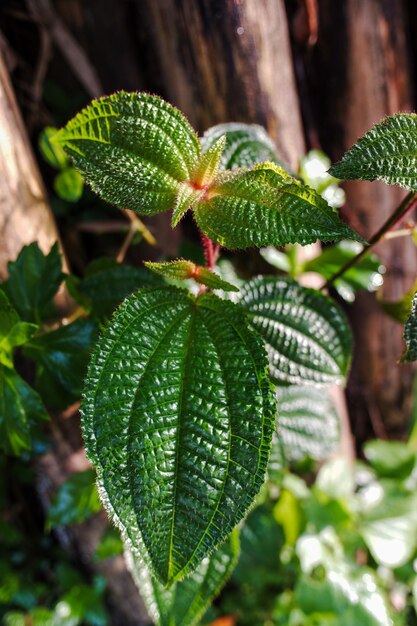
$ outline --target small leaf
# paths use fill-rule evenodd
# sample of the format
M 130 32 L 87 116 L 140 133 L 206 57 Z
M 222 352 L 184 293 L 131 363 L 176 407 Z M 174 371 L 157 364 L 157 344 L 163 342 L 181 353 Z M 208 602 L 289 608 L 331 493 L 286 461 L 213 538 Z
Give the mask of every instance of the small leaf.
M 172 216 L 172 228 L 176 227 L 189 208 L 199 199 L 205 194 L 205 190 L 197 189 L 192 186 L 187 182 L 181 182 L 179 187 Z
M 74 473 L 60 486 L 52 501 L 48 511 L 47 522 L 47 527 L 60 526 L 79 523 L 90 517 L 101 509 L 100 503 L 95 482 L 95 472 L 90 469 L 83 471 Z
M 388 184 L 396 184 L 413 191 L 417 191 L 417 115 L 410 113 L 400 113 L 384 119 L 370 130 L 347 151 L 341 161 L 330 168 L 329 173 L 341 179 L 382 180 Z
M 279 416 L 278 425 L 279 435 L 284 447 L 285 457 L 290 461 L 299 461 L 307 457 L 319 461 L 326 459 L 337 450 L 340 442 L 338 416 L 326 390 L 316 388 L 309 386 L 277 387 L 278 412 Z
M 231 291 L 238 292 L 239 288 L 225 281 L 212 271 L 204 267 L 197 265 L 190 261 L 184 260 L 171 261 L 173 262 L 161 263 L 145 262 L 144 265 L 153 271 L 167 277 L 177 279 L 187 279 L 191 278 L 200 284 L 204 285 L 212 289 L 220 289 L 226 291 Z
M 110 317 L 116 307 L 121 303 L 124 298 L 141 287 L 148 286 L 155 286 L 162 283 L 162 280 L 153 273 L 143 268 L 138 268 L 118 263 L 111 259 L 104 258 L 93 261 L 89 266 L 83 279 L 71 285 L 71 294 L 82 306 L 90 308 L 95 315 L 101 319 Z
M 98 334 L 97 326 L 92 319 L 79 319 L 68 325 L 60 327 L 56 330 L 42 334 L 32 339 L 24 348 L 24 354 L 38 363 L 48 376 L 48 380 L 53 380 L 67 398 L 66 404 L 80 397 L 89 356 Z
M 413 301 L 414 296 L 417 291 L 417 280 L 415 280 L 410 290 L 405 293 L 400 299 L 393 301 L 389 301 L 377 298 L 378 303 L 386 314 L 396 321 L 400 322 L 401 324 L 405 324 L 409 316 Z
M 267 365 L 262 340 L 249 329 L 240 307 L 205 293 L 196 299 L 183 290 L 167 287 L 141 291 L 129 297 L 118 310 L 98 343 L 88 372 L 83 410 L 83 431 L 89 458 L 96 467 L 103 501 L 135 553 L 145 560 L 163 584 L 171 584 L 189 573 L 224 540 L 249 508 L 263 481 L 267 465 L 274 420 L 275 399 L 267 376 Z
M 33 421 L 44 420 L 49 418 L 38 394 L 19 376 L 15 370 L 0 365 L 0 446 L 7 454 L 20 455 L 31 448 L 31 441 L 30 430 Z
M 412 362 L 417 360 L 417 292 L 414 296 L 411 307 L 411 311 L 404 327 L 404 341 L 406 346 L 404 354 L 401 358 L 401 362 Z
M 201 151 L 198 139 L 185 117 L 175 108 L 158 97 L 142 93 L 119 92 L 110 96 L 95 100 L 75 117 L 55 137 L 55 141 L 69 154 L 86 181 L 99 196 L 119 207 L 132 209 L 141 214 L 153 214 L 173 208 L 180 182 L 189 180 Z
M 226 123 L 212 127 L 206 131 L 201 139 L 201 143 L 204 151 L 208 151 L 222 136 L 226 136 L 226 144 L 220 162 L 220 168 L 229 170 L 244 167 L 251 167 L 257 163 L 268 161 L 272 161 L 279 164 L 279 160 L 275 146 L 263 127 L 256 125 L 252 125 L 240 123 Z
M 54 189 L 58 196 L 69 202 L 77 202 L 83 194 L 84 182 L 80 173 L 74 167 L 68 167 L 57 175 L 54 181 Z
M 272 169 L 271 164 L 263 164 L 250 171 L 241 170 L 234 173 L 218 177 L 218 181 L 213 183 L 204 198 L 195 204 L 195 218 L 200 229 L 211 239 L 228 248 L 238 248 L 259 247 L 267 245 L 284 245 L 289 243 L 310 244 L 319 239 L 323 241 L 335 241 L 347 238 L 363 241 L 358 234 L 340 220 L 337 214 L 321 197 L 318 193 L 293 179 L 281 167 Z
M 53 167 L 58 170 L 65 169 L 68 165 L 68 158 L 63 149 L 52 140 L 58 131 L 58 129 L 53 127 L 46 127 L 39 136 L 39 148 L 46 161 Z
M 299 174 L 304 183 L 317 191 L 332 207 L 337 208 L 341 207 L 345 202 L 345 192 L 338 186 L 339 180 L 328 173 L 331 162 L 328 156 L 320 150 L 312 150 L 300 160 Z
M 309 384 L 323 385 L 344 383 L 348 372 L 351 357 L 352 341 L 351 332 L 345 315 L 332 299 L 315 290 L 303 287 L 293 280 L 281 278 L 259 278 L 249 281 L 242 290 L 240 303 L 248 314 L 251 325 L 263 336 L 269 358 L 271 375 L 279 384 Z
M 12 306 L 5 293 L 0 288 L 0 363 L 8 367 L 13 368 L 13 363 L 12 356 L 13 348 L 22 345 L 28 341 L 38 329 L 37 325 L 32 324 L 20 321 L 19 317 L 16 311 Z
M 183 581 L 175 583 L 168 589 L 152 577 L 148 569 L 132 553 L 128 554 L 131 572 L 141 595 L 155 624 L 159 626 L 196 626 L 213 600 L 218 595 L 230 576 L 236 564 L 239 553 L 239 539 L 236 529 L 227 541 L 216 550 L 210 557 L 205 559 L 193 573 Z
M 226 136 L 223 135 L 215 141 L 200 157 L 192 173 L 191 179 L 197 186 L 204 187 L 210 184 L 218 171 L 223 151 L 226 144 Z
M 20 316 L 25 321 L 39 323 L 54 316 L 55 310 L 53 303 L 53 299 L 64 277 L 61 264 L 61 257 L 57 242 L 53 245 L 49 253 L 44 256 L 37 243 L 33 242 L 23 248 L 14 262 L 9 262 L 8 267 L 9 279 L 3 286 L 11 302 Z
M 366 443 L 363 449 L 364 455 L 370 464 L 381 477 L 391 477 L 403 479 L 407 478 L 412 471 L 416 462 L 416 453 L 407 445 L 399 441 L 395 441 L 373 440 Z

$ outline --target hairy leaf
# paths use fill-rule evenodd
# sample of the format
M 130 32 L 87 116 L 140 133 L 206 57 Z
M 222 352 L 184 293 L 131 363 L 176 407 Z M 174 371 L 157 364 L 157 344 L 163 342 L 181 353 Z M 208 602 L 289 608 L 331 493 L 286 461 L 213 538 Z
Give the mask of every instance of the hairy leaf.
M 240 303 L 248 313 L 251 324 L 261 335 L 265 341 L 269 358 L 271 375 L 278 383 L 301 384 L 343 384 L 347 375 L 351 357 L 352 339 L 348 322 L 342 310 L 328 297 L 315 290 L 303 287 L 290 279 L 261 277 L 248 282 L 242 290 Z
M 187 279 L 191 278 L 200 284 L 204 285 L 212 289 L 220 289 L 224 291 L 231 291 L 238 292 L 239 288 L 225 281 L 212 271 L 204 267 L 197 265 L 190 261 L 184 260 L 179 260 L 165 263 L 160 263 L 144 262 L 146 267 L 164 276 L 176 279 Z
M 299 461 L 306 457 L 319 461 L 325 459 L 337 450 L 339 443 L 339 427 L 338 416 L 326 390 L 316 388 L 309 386 L 301 386 L 296 385 L 285 387 L 277 387 L 277 395 L 279 412 L 278 431 L 284 447 L 285 457 L 291 461 Z
M 263 164 L 250 171 L 242 170 L 235 173 L 221 176 L 209 189 L 206 196 L 195 203 L 195 218 L 200 229 L 213 240 L 228 248 L 238 248 L 259 247 L 270 244 L 283 245 L 290 243 L 309 244 L 319 239 L 323 241 L 336 241 L 347 238 L 361 240 L 360 236 L 342 222 L 336 213 L 317 192 L 293 179 L 281 168 L 272 168 L 272 164 Z
M 405 351 L 401 359 L 402 362 L 411 362 L 417 360 L 417 292 L 414 296 L 411 307 L 411 311 L 407 320 L 404 326 L 404 340 L 406 347 Z
M 395 184 L 417 192 L 417 115 L 410 113 L 400 113 L 384 119 L 370 130 L 347 151 L 340 162 L 332 166 L 328 172 L 341 179 L 383 180 L 388 184 Z
M 194 184 L 203 187 L 211 183 L 218 170 L 224 148 L 226 144 L 226 136 L 222 135 L 202 154 L 194 169 L 191 177 Z
M 61 485 L 54 497 L 48 510 L 47 523 L 47 527 L 67 525 L 81 522 L 99 511 L 101 507 L 95 482 L 95 474 L 93 470 L 89 469 L 84 471 L 74 473 Z
M 274 420 L 275 399 L 267 375 L 267 363 L 261 338 L 249 329 L 240 307 L 207 294 L 195 299 L 188 292 L 171 287 L 159 289 L 147 289 L 130 296 L 118 310 L 98 343 L 89 368 L 83 411 L 83 430 L 89 457 L 97 469 L 102 499 L 134 551 L 145 560 L 163 584 L 171 584 L 189 573 L 224 540 L 250 506 L 263 481 L 267 465 Z
M 204 195 L 205 191 L 204 189 L 197 189 L 187 182 L 182 182 L 179 186 L 177 195 L 172 216 L 172 226 L 176 227 L 180 221 L 193 204 Z
M 34 338 L 24 347 L 24 354 L 33 359 L 41 366 L 39 374 L 41 379 L 46 376 L 47 384 L 43 383 L 39 388 L 47 393 L 44 397 L 48 398 L 48 385 L 52 384 L 54 388 L 59 390 L 65 400 L 64 404 L 68 405 L 72 401 L 80 397 L 89 357 L 93 346 L 97 338 L 98 332 L 97 326 L 92 319 L 78 319 L 72 323 L 50 332 L 45 333 Z
M 37 243 L 33 242 L 23 248 L 14 262 L 9 262 L 8 267 L 9 279 L 3 286 L 11 302 L 20 316 L 25 321 L 39 323 L 43 320 L 50 318 L 55 314 L 53 299 L 64 277 L 62 272 L 60 251 L 57 243 L 53 245 L 49 253 L 44 256 Z
M 200 154 L 200 145 L 196 135 L 186 119 L 178 110 L 158 97 L 143 93 L 118 93 L 95 100 L 67 124 L 55 137 L 55 141 L 65 149 L 94 191 L 104 199 L 120 207 L 133 209 L 141 214 L 154 214 L 174 207 L 180 181 L 188 180 Z
M 104 258 L 93 261 L 89 266 L 83 279 L 79 281 L 72 281 L 70 287 L 71 295 L 83 306 L 89 309 L 100 319 L 109 317 L 124 298 L 141 287 L 158 285 L 162 283 L 162 279 L 146 269 L 133 267 L 115 262 L 111 259 Z
M 33 421 L 48 419 L 46 411 L 38 394 L 19 376 L 15 370 L 0 365 L 0 446 L 7 454 L 20 455 L 31 448 L 31 425 Z
M 128 555 L 131 572 L 151 616 L 157 626 L 196 626 L 208 607 L 229 578 L 236 564 L 239 553 L 239 537 L 236 529 L 227 541 L 216 550 L 210 557 L 206 558 L 192 574 L 184 580 L 173 584 L 168 590 L 152 576 L 146 566 L 130 552 Z
M 222 136 L 226 136 L 226 144 L 220 162 L 221 169 L 234 169 L 242 167 L 250 167 L 258 163 L 266 161 L 272 161 L 279 164 L 279 160 L 275 146 L 263 127 L 256 125 L 252 125 L 240 123 L 227 123 L 214 126 L 207 130 L 201 139 L 202 146 L 204 151 L 208 151 Z

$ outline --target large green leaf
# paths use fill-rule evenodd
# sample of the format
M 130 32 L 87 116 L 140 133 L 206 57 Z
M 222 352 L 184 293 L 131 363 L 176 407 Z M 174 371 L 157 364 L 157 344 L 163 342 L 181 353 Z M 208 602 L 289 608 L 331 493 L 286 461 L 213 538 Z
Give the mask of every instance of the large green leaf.
M 251 324 L 261 335 L 265 341 L 269 358 L 271 375 L 278 383 L 301 384 L 343 384 L 348 372 L 351 357 L 352 341 L 351 333 L 347 319 L 343 312 L 332 299 L 315 290 L 303 287 L 291 279 L 259 277 L 248 282 L 242 290 L 240 303 L 248 313 Z
M 7 453 L 18 455 L 31 448 L 31 426 L 34 421 L 48 419 L 46 411 L 38 394 L 19 376 L 15 370 L 0 365 L 0 447 Z
M 337 450 L 339 443 L 339 427 L 338 416 L 326 390 L 316 388 L 309 386 L 302 386 L 292 385 L 288 387 L 278 387 L 277 392 L 279 420 L 278 425 L 279 434 L 284 446 L 285 457 L 291 461 L 297 461 L 302 459 L 306 456 L 318 461 L 325 459 Z
M 239 537 L 236 529 L 227 541 L 216 550 L 210 557 L 205 559 L 193 573 L 184 580 L 173 584 L 168 590 L 153 577 L 146 566 L 130 552 L 128 556 L 131 572 L 151 616 L 157 626 L 194 626 L 198 624 L 205 611 L 227 581 L 235 567 L 239 553 Z
M 33 242 L 23 248 L 15 261 L 8 264 L 9 279 L 3 286 L 11 302 L 20 316 L 24 321 L 38 323 L 53 316 L 55 312 L 53 298 L 56 293 L 63 278 L 60 253 L 57 243 L 53 245 L 49 253 L 44 256 L 37 243 Z
M 246 512 L 263 481 L 267 465 L 274 420 L 275 398 L 267 376 L 267 362 L 261 338 L 248 328 L 245 316 L 238 306 L 206 294 L 196 299 L 183 290 L 167 287 L 144 290 L 130 296 L 118 310 L 98 344 L 88 372 L 83 410 L 83 427 L 88 455 L 97 469 L 102 499 L 126 538 L 164 584 L 171 584 L 192 571 L 225 538 Z
M 250 167 L 260 162 L 270 161 L 280 164 L 275 145 L 270 138 L 263 127 L 252 124 L 236 123 L 232 122 L 218 125 L 212 127 L 206 131 L 201 139 L 202 149 L 207 152 L 222 136 L 226 136 L 226 145 L 224 149 L 220 163 L 222 169 L 234 169 L 242 167 Z
M 406 348 L 401 359 L 402 362 L 411 362 L 417 360 L 417 292 L 414 296 L 411 307 L 411 311 L 404 327 L 404 340 Z
M 174 207 L 180 181 L 188 180 L 200 154 L 200 146 L 198 138 L 184 116 L 176 109 L 158 97 L 143 93 L 118 93 L 95 100 L 75 117 L 55 136 L 54 141 L 61 145 L 71 157 L 76 167 L 81 171 L 86 182 L 104 199 L 120 207 L 133 209 L 142 214 L 154 214 Z
M 370 130 L 347 151 L 340 162 L 332 166 L 328 172 L 341 179 L 382 180 L 389 184 L 395 184 L 417 192 L 417 115 L 409 113 L 400 113 L 384 119 Z
M 34 337 L 24 348 L 25 355 L 35 360 L 39 365 L 38 375 L 41 382 L 38 388 L 41 392 L 45 391 L 45 397 L 48 401 L 53 399 L 50 392 L 54 390 L 54 395 L 60 395 L 64 401 L 64 406 L 80 397 L 84 378 L 90 353 L 98 335 L 97 325 L 90 319 L 79 319 L 66 326 L 63 326 L 56 330 Z M 51 405 L 54 406 L 60 403 L 52 400 Z
M 194 213 L 199 228 L 214 241 L 228 248 L 239 248 L 258 247 L 270 244 L 282 246 L 290 243 L 309 244 L 318 240 L 327 241 L 337 241 L 343 239 L 352 239 L 361 240 L 360 236 L 342 222 L 337 214 L 318 193 L 290 176 L 281 168 L 272 164 L 262 164 L 251 170 L 240 170 L 235 173 L 227 173 L 222 175 L 213 183 L 204 197 L 195 203 Z

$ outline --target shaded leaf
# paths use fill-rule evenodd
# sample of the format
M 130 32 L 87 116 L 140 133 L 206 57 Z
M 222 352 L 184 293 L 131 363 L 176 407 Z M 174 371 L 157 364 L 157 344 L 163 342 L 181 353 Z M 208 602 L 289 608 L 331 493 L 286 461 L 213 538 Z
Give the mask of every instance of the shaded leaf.
M 52 501 L 48 511 L 47 520 L 47 527 L 68 525 L 81 522 L 99 511 L 101 507 L 95 482 L 95 472 L 89 469 L 84 471 L 72 474 L 59 488 Z
M 52 140 L 58 131 L 58 129 L 53 127 L 46 127 L 39 136 L 39 148 L 46 161 L 53 167 L 58 170 L 65 169 L 68 165 L 68 158 L 64 150 Z
M 416 455 L 411 448 L 402 442 L 396 441 L 373 440 L 366 443 L 363 450 L 365 456 L 370 464 L 380 476 L 391 477 L 395 477 L 403 479 L 410 475 L 414 467 L 416 460 Z
M 401 362 L 411 362 L 417 360 L 417 292 L 414 296 L 411 307 L 411 311 L 404 326 L 404 340 L 406 347 L 403 355 L 401 358 Z
M 220 289 L 224 291 L 231 291 L 238 292 L 240 289 L 225 281 L 212 271 L 204 267 L 197 265 L 190 261 L 184 260 L 171 261 L 173 262 L 161 263 L 145 262 L 144 265 L 151 270 L 169 278 L 178 279 L 187 279 L 191 278 L 200 284 L 204 285 L 212 289 Z
M 98 327 L 92 319 L 79 319 L 66 326 L 62 326 L 56 330 L 39 335 L 31 340 L 24 348 L 24 354 L 38 363 L 41 367 L 40 375 L 42 376 L 44 371 L 48 376 L 48 380 L 52 380 L 64 392 L 65 396 L 74 400 L 80 397 L 89 357 L 93 346 L 98 336 Z
M 69 202 L 77 202 L 83 194 L 84 182 L 80 173 L 74 167 L 67 167 L 56 176 L 54 182 L 54 189 L 58 196 Z
M 351 332 L 346 316 L 333 300 L 315 290 L 303 287 L 291 279 L 259 277 L 250 281 L 242 289 L 240 303 L 248 314 L 251 325 L 260 333 L 264 340 L 269 358 L 271 376 L 279 383 L 299 384 L 341 384 L 345 381 L 350 364 L 352 344 Z
M 91 309 L 94 314 L 100 318 L 108 318 L 117 306 L 121 303 L 124 298 L 141 287 L 161 284 L 162 280 L 152 272 L 142 268 L 138 268 L 120 264 L 111 259 L 104 258 L 91 262 L 83 279 L 71 285 L 71 294 L 81 305 Z
M 123 553 L 124 546 L 119 532 L 113 525 L 109 525 L 100 539 L 95 551 L 95 559 L 98 561 L 104 560 L 115 557 Z
M 68 123 L 55 137 L 55 141 L 63 147 L 92 189 L 104 199 L 122 208 L 130 208 L 141 214 L 153 214 L 173 208 L 180 181 L 188 180 L 200 153 L 200 145 L 196 135 L 186 119 L 178 110 L 158 97 L 143 93 L 118 93 L 95 100 Z
M 261 339 L 248 329 L 241 308 L 206 293 L 196 299 L 183 290 L 168 287 L 161 289 L 148 289 L 130 296 L 119 309 L 99 341 L 89 368 L 83 408 L 83 427 L 88 455 L 97 469 L 102 499 L 134 551 L 139 553 L 163 584 L 170 584 L 194 570 L 230 532 L 246 512 L 263 481 L 268 459 L 273 426 L 275 401 L 267 375 L 267 363 Z
M 54 613 L 54 624 L 61 626 L 77 626 L 83 624 L 90 626 L 107 626 L 109 623 L 108 616 L 104 605 L 103 592 L 103 586 L 101 582 L 92 586 L 81 584 L 75 585 L 63 596 L 57 604 Z
M 341 179 L 382 180 L 388 184 L 395 184 L 417 192 L 417 115 L 410 113 L 400 113 L 384 119 L 370 130 L 351 147 L 344 155 L 341 161 L 330 168 L 329 173 Z
M 207 130 L 201 139 L 201 143 L 204 151 L 209 150 L 222 136 L 226 136 L 226 144 L 220 162 L 221 169 L 234 169 L 242 167 L 250 167 L 258 163 L 266 161 L 272 161 L 279 164 L 279 160 L 275 146 L 263 127 L 254 124 L 232 123 L 227 123 L 214 126 Z
M 31 426 L 34 421 L 49 419 L 46 411 L 38 394 L 19 376 L 15 370 L 0 365 L 0 446 L 7 454 L 20 455 L 31 448 Z
M 12 306 L 4 292 L 0 289 L 0 363 L 9 367 L 13 367 L 12 352 L 14 347 L 22 345 L 28 341 L 38 329 L 37 325 L 25 322 L 21 322 L 16 310 Z
M 333 404 L 326 390 L 316 388 L 309 386 L 305 387 L 294 385 L 286 387 L 277 387 L 278 413 L 278 431 L 284 447 L 285 457 L 290 461 L 298 461 L 306 457 L 319 461 L 325 459 L 337 450 L 339 443 L 339 420 Z
M 55 313 L 53 298 L 57 292 L 64 276 L 62 272 L 61 257 L 57 242 L 53 245 L 49 253 L 44 256 L 37 243 L 33 242 L 23 248 L 14 262 L 9 262 L 8 267 L 9 279 L 3 286 L 11 302 L 20 316 L 25 321 L 39 323 L 52 317 Z
M 283 170 L 272 164 L 263 164 L 250 171 L 242 170 L 221 176 L 211 186 L 204 198 L 196 202 L 194 212 L 198 226 L 212 240 L 228 248 L 262 247 L 269 244 L 282 246 L 290 243 L 309 244 L 318 240 L 327 241 L 336 241 L 348 238 L 362 241 L 359 235 L 342 222 L 336 213 L 317 192 L 303 185 L 291 177 Z
M 208 607 L 229 578 L 236 564 L 239 553 L 239 539 L 236 529 L 227 541 L 218 548 L 210 557 L 206 558 L 192 574 L 184 580 L 173 584 L 168 590 L 154 578 L 144 564 L 133 555 L 129 553 L 130 568 L 135 582 L 153 620 L 159 626 L 193 626 L 197 625 Z

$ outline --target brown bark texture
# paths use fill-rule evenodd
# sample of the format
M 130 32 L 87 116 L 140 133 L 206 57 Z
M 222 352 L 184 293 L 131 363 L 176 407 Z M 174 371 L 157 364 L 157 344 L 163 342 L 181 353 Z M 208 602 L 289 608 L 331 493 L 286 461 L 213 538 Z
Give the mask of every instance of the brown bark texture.
M 402 2 L 387 0 L 378 1 L 344 0 L 336 3 L 331 0 L 319 0 L 319 34 L 316 49 L 308 63 L 312 79 L 310 87 L 316 109 L 320 137 L 325 150 L 336 160 L 368 129 L 387 115 L 412 109 L 411 71 L 407 38 L 407 16 Z M 395 363 L 402 352 L 402 327 L 382 313 L 374 295 L 361 293 L 351 311 L 355 337 L 354 358 L 349 389 L 351 416 L 355 433 L 359 440 L 370 434 L 370 423 L 375 433 L 397 435 L 405 432 L 410 414 L 413 368 Z M 348 201 L 345 216 L 367 239 L 377 230 L 405 195 L 403 190 L 375 182 L 350 182 L 345 185 Z M 412 285 L 417 273 L 417 255 L 415 247 L 409 238 L 387 241 L 376 249 L 387 268 L 382 298 L 389 300 L 399 299 Z

